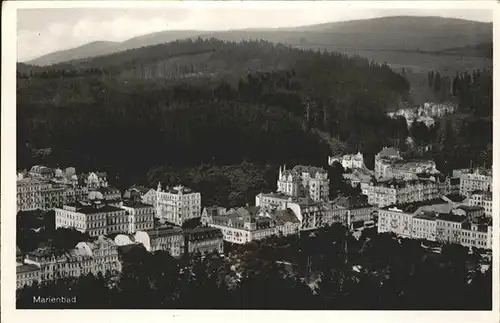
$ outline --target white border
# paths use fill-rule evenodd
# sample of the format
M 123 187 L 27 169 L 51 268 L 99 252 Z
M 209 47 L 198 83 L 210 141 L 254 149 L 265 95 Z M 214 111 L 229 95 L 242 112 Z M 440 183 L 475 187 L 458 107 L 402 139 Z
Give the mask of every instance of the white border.
M 494 219 L 493 264 L 493 311 L 456 311 L 452 312 L 440 311 L 238 311 L 192 311 L 104 310 L 83 310 L 67 311 L 45 310 L 15 310 L 15 272 L 14 268 L 16 197 L 15 183 L 16 163 L 15 159 L 16 117 L 15 77 L 16 67 L 16 8 L 121 8 L 184 7 L 200 6 L 213 7 L 230 7 L 301 8 L 305 6 L 342 7 L 384 9 L 402 9 L 406 8 L 425 9 L 494 9 L 494 21 L 500 21 L 499 5 L 493 1 L 395 1 L 313 2 L 296 1 L 292 2 L 234 2 L 230 1 L 214 2 L 163 2 L 125 1 L 7 1 L 2 3 L 2 52 L 1 141 L 1 203 L 2 209 L 1 244 L 2 248 L 1 257 L 1 305 L 2 323 L 21 322 L 35 320 L 43 322 L 58 321 L 84 322 L 95 321 L 114 321 L 131 322 L 135 321 L 154 322 L 165 322 L 165 320 L 215 322 L 219 323 L 221 319 L 236 322 L 252 322 L 257 320 L 302 321 L 328 320 L 356 322 L 447 322 L 499 322 L 500 307 L 499 302 L 499 258 L 497 254 L 500 242 L 499 228 L 500 198 L 500 175 L 495 171 L 500 162 L 500 153 L 499 140 L 494 140 L 494 170 L 493 178 L 494 193 L 493 214 Z M 500 117 L 496 108 L 500 101 L 499 93 L 494 92 L 494 119 L 500 122 Z M 499 59 L 500 45 L 494 42 L 494 60 Z M 495 70 L 494 75 L 494 88 L 500 88 L 500 79 Z M 500 138 L 500 128 L 494 125 L 494 138 Z M 500 34 L 499 26 L 494 23 L 494 37 Z

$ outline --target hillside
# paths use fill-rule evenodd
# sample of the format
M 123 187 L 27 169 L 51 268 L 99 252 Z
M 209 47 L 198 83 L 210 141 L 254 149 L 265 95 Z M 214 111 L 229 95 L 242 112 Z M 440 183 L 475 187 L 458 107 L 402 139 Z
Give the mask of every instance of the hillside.
M 282 43 L 298 46 L 325 48 L 331 50 L 348 50 L 352 51 L 377 50 L 387 50 L 422 51 L 435 52 L 443 50 L 492 42 L 492 24 L 457 19 L 434 17 L 386 17 L 373 19 L 338 22 L 309 26 L 290 28 L 262 29 L 252 29 L 214 32 L 192 31 L 168 31 L 155 33 L 132 38 L 121 43 L 111 43 L 105 42 L 101 47 L 93 43 L 74 49 L 50 54 L 27 63 L 37 65 L 44 65 L 97 56 L 120 51 L 168 42 L 181 39 L 201 37 L 205 39 L 214 37 L 221 40 L 229 41 L 256 40 L 260 39 L 276 43 Z
M 228 43 L 213 39 L 200 41 L 180 41 L 141 48 L 76 62 L 72 65 L 59 65 L 18 75 L 18 162 L 24 164 L 32 163 L 25 148 L 26 142 L 37 148 L 52 147 L 54 154 L 43 163 L 73 165 L 78 168 L 109 167 L 129 177 L 144 175 L 152 167 L 166 164 L 190 167 L 204 163 L 220 165 L 237 164 L 245 161 L 275 165 L 286 163 L 324 164 L 330 152 L 328 137 L 347 143 L 348 149 L 356 149 L 360 144 L 367 152 L 375 152 L 406 128 L 394 125 L 385 115 L 386 109 L 397 106 L 408 94 L 408 85 L 405 79 L 386 66 L 372 63 L 362 58 L 349 58 L 340 54 L 309 52 L 264 42 Z
M 26 64 L 41 66 L 45 66 L 67 61 L 71 60 L 75 60 L 104 55 L 111 53 L 116 52 L 120 50 L 120 43 L 116 42 L 104 41 L 96 41 L 78 47 L 66 50 L 54 52 L 26 62 Z

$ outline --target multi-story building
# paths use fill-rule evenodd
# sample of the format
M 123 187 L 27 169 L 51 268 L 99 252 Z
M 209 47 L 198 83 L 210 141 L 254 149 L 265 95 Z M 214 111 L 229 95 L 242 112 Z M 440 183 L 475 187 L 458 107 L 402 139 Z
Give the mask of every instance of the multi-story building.
M 304 166 L 298 165 L 291 170 L 287 170 L 285 165 L 283 169 L 280 167 L 277 185 L 278 189 L 277 191 L 292 197 L 309 197 L 315 201 L 327 201 L 329 193 L 329 181 L 327 172 L 321 168 L 309 166 Z
M 101 236 L 93 242 L 81 242 L 72 250 L 68 252 L 55 254 L 50 249 L 38 249 L 32 252 L 27 253 L 24 262 L 24 264 L 37 267 L 39 274 L 34 273 L 34 267 L 30 267 L 30 271 L 34 282 L 36 278 L 41 283 L 48 281 L 69 277 L 77 277 L 87 274 L 96 274 L 115 273 L 121 271 L 121 265 L 118 256 L 117 247 L 112 240 Z M 23 285 L 19 281 L 18 286 Z
M 125 191 L 123 195 L 123 199 L 133 199 L 140 198 L 141 202 L 145 204 L 154 205 L 156 205 L 156 197 L 157 193 L 155 189 L 141 186 L 132 186 L 132 187 Z
M 128 229 L 127 233 L 133 234 L 137 231 L 147 231 L 153 229 L 154 225 L 155 210 L 154 206 L 145 204 L 137 201 L 130 200 L 120 203 L 120 208 L 126 210 L 128 217 Z
M 184 230 L 184 236 L 185 240 L 184 245 L 184 254 L 190 254 L 201 253 L 202 255 L 207 253 L 216 252 L 220 254 L 224 254 L 224 248 L 223 235 L 220 229 L 209 227 L 198 227 L 200 228 L 188 229 Z
M 373 220 L 376 208 L 368 203 L 366 197 L 360 196 L 362 197 L 341 197 L 337 199 L 334 203 L 339 206 L 347 210 L 347 226 L 352 229 L 355 223 L 365 224 L 367 222 Z
M 26 286 L 31 286 L 35 282 L 40 282 L 40 268 L 34 265 L 22 264 L 18 263 L 16 267 L 16 288 L 18 289 L 22 288 Z
M 468 217 L 466 218 L 472 219 L 482 217 L 485 215 L 485 210 L 483 207 L 479 206 L 474 206 L 460 205 L 452 210 L 452 213 L 456 215 L 463 216 Z
M 102 187 L 108 187 L 107 173 L 103 172 L 91 172 L 89 173 L 84 173 L 79 176 L 79 180 L 81 185 L 86 187 L 90 189 L 96 189 Z
M 299 231 L 300 222 L 292 211 L 288 209 L 267 211 L 259 207 L 251 207 L 241 208 L 228 212 L 220 212 L 220 210 L 214 209 L 204 217 L 203 223 L 207 226 L 220 229 L 223 235 L 224 240 L 232 243 L 241 244 L 247 243 L 256 240 L 264 239 L 271 236 L 297 234 Z
M 97 202 L 81 202 L 64 206 L 61 208 L 55 208 L 55 222 L 56 228 L 73 228 L 81 232 L 88 232 L 91 237 L 115 233 L 125 233 L 129 232 L 129 216 L 127 210 L 96 201 Z
M 478 206 L 484 208 L 484 212 L 486 216 L 491 217 L 492 215 L 492 210 L 493 204 L 492 193 L 487 191 L 481 191 L 477 190 L 472 192 L 471 193 L 470 197 L 468 200 L 468 205 L 471 206 Z
M 461 238 L 461 244 L 468 247 L 474 247 L 484 249 L 492 249 L 492 230 L 491 219 L 472 219 L 462 223 Z
M 439 242 L 461 244 L 461 236 L 462 224 L 466 221 L 467 217 L 453 214 L 449 214 L 439 213 L 436 219 L 436 240 Z
M 412 221 L 412 238 L 419 239 L 423 239 L 431 241 L 436 241 L 437 233 L 437 221 L 436 223 L 437 214 L 434 212 L 426 212 L 424 211 L 414 215 Z
M 413 214 L 405 212 L 401 209 L 396 207 L 385 207 L 378 210 L 378 233 L 393 232 L 399 236 L 406 237 L 412 237 Z
M 382 151 L 375 156 L 375 177 L 381 179 L 391 179 L 391 178 L 407 180 L 416 179 L 419 174 L 438 174 L 435 162 L 430 160 L 404 160 L 400 155 L 399 151 L 393 148 L 389 148 L 385 147 Z
M 66 203 L 72 203 L 76 201 L 84 201 L 88 199 L 88 192 L 86 188 L 74 187 L 68 185 L 53 183 L 42 178 L 28 177 L 17 180 L 17 211 L 49 210 L 61 206 Z
M 145 248 L 148 252 L 153 252 L 161 250 L 169 252 L 171 256 L 175 257 L 179 257 L 183 255 L 184 251 L 184 234 L 181 228 L 177 227 L 170 226 L 166 226 L 146 231 L 139 231 L 134 234 L 135 242 L 142 243 Z
M 373 174 L 374 173 L 365 168 L 357 168 L 359 169 L 355 169 L 351 172 L 347 172 L 343 174 L 343 178 L 350 183 L 352 187 L 357 187 L 363 184 L 368 184 L 374 179 Z
M 255 205 L 264 209 L 268 210 L 279 209 L 283 210 L 287 208 L 286 206 L 288 202 L 293 202 L 293 198 L 285 194 L 281 193 L 268 193 L 270 194 L 259 193 L 255 199 Z
M 182 186 L 177 186 L 173 188 L 167 188 L 163 191 L 160 182 L 157 189 L 156 205 L 156 216 L 163 222 L 169 222 L 173 224 L 181 226 L 185 222 L 191 219 L 200 218 L 201 216 L 201 196 L 199 192 L 194 192 L 190 189 Z
M 30 169 L 29 174 L 32 177 L 38 178 L 46 180 L 49 180 L 53 178 L 55 174 L 54 175 L 54 170 L 45 166 L 37 165 L 35 165 Z
M 337 162 L 341 164 L 342 165 L 344 169 L 352 169 L 365 168 L 363 155 L 359 152 L 356 154 L 351 154 L 340 156 L 336 156 L 330 157 L 328 158 L 328 162 L 330 166 L 334 164 L 333 163 Z
M 101 187 L 89 189 L 89 199 L 92 200 L 103 200 L 111 202 L 116 202 L 121 201 L 122 198 L 120 190 L 117 189 L 112 187 L 107 186 L 105 187 Z
M 335 223 L 338 223 L 343 225 L 347 225 L 348 219 L 347 219 L 349 210 L 332 202 L 316 202 L 306 198 L 287 203 L 287 207 L 294 212 L 300 222 L 300 230 L 306 231 L 316 229 L 325 226 L 329 226 Z
M 401 180 L 377 181 L 372 181 L 368 184 L 361 184 L 361 189 L 363 194 L 368 196 L 368 203 L 379 207 L 383 207 L 397 204 L 401 204 L 424 201 L 431 200 L 438 198 L 440 195 L 438 186 L 436 182 L 431 180 L 420 179 L 418 180 L 405 181 Z
M 487 170 L 475 169 L 477 170 L 466 172 L 462 171 L 460 178 L 460 194 L 466 196 L 470 196 L 471 193 L 479 190 L 484 191 L 488 191 L 492 192 L 492 175 L 491 170 Z

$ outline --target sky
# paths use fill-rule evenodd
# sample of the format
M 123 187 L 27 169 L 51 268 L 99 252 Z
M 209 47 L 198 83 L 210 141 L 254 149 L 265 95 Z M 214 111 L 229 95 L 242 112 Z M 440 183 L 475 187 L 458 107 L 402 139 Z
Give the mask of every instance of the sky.
M 193 6 L 142 8 L 53 8 L 17 9 L 17 61 L 26 61 L 56 51 L 77 47 L 90 42 L 102 40 L 119 42 L 137 36 L 165 30 L 229 30 L 234 29 L 288 27 L 330 22 L 401 15 L 424 16 L 438 16 L 490 22 L 494 19 L 491 10 L 485 9 L 480 10 L 462 9 L 411 9 L 407 8 L 391 9 L 356 7 L 345 5 L 330 5 L 313 2 L 306 6 L 290 5 L 290 2 L 285 5 L 276 5 L 272 7 L 253 6 L 247 7 L 237 6 L 213 7 Z

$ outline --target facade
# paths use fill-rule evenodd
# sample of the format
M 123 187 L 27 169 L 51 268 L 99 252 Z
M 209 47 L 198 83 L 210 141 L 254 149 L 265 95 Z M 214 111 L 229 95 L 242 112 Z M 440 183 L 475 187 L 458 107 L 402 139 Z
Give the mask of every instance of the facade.
M 467 172 L 463 171 L 461 172 L 460 181 L 460 194 L 466 196 L 470 196 L 472 192 L 479 190 L 492 192 L 492 177 L 491 170 L 485 170 L 475 169 L 477 170 Z
M 485 215 L 485 211 L 483 207 L 479 206 L 473 206 L 461 205 L 451 211 L 453 214 L 468 217 L 466 218 L 472 219 L 482 217 Z
M 347 225 L 348 219 L 348 211 L 347 209 L 332 202 L 317 202 L 307 199 L 301 199 L 287 204 L 287 207 L 294 212 L 300 222 L 300 230 L 304 231 L 316 229 L 325 226 L 329 226 L 336 223 Z
M 304 166 L 298 165 L 291 170 L 287 170 L 285 165 L 283 169 L 280 167 L 278 180 L 277 184 L 278 192 L 282 193 L 291 197 L 309 197 L 314 201 L 327 201 L 329 193 L 329 181 L 327 172 L 321 168 L 309 166 Z
M 49 249 L 40 249 L 27 253 L 24 261 L 25 265 L 30 265 L 29 270 L 32 274 L 33 282 L 36 278 L 41 283 L 68 277 L 78 277 L 82 275 L 91 274 L 96 275 L 100 273 L 104 274 L 108 272 L 113 273 L 121 271 L 121 264 L 118 257 L 117 247 L 112 240 L 101 236 L 93 242 L 81 242 L 71 251 L 61 254 L 53 254 Z M 35 266 L 40 274 L 34 274 Z M 22 281 L 18 281 L 18 286 L 22 285 Z M 21 271 L 25 271 L 24 267 Z M 22 279 L 20 275 L 17 276 Z
M 340 163 L 343 167 L 345 169 L 352 169 L 365 168 L 363 155 L 359 152 L 356 154 L 339 156 L 331 157 L 328 158 L 328 162 L 330 166 L 335 162 L 336 162 Z
M 201 217 L 201 197 L 200 193 L 191 190 L 182 186 L 177 186 L 173 188 L 167 188 L 163 191 L 160 182 L 157 189 L 156 206 L 156 215 L 161 221 L 170 223 L 181 226 L 185 222 L 189 220 Z
M 69 185 L 54 183 L 41 178 L 32 177 L 28 177 L 17 180 L 17 211 L 49 210 L 61 206 L 66 203 L 73 203 L 77 201 L 83 201 L 88 200 L 88 192 L 86 188 L 82 187 L 74 187 Z
M 48 167 L 39 165 L 35 165 L 30 169 L 29 174 L 32 177 L 48 180 L 52 179 L 55 175 L 54 171 Z
M 16 269 L 16 288 L 18 289 L 22 288 L 26 286 L 31 286 L 35 282 L 40 282 L 40 271 L 38 267 L 34 265 L 21 264 L 17 264 Z
M 387 207 L 379 209 L 378 216 L 378 233 L 390 232 L 394 233 L 399 236 L 406 237 L 412 237 L 413 214 L 405 212 L 403 210 L 396 207 Z
M 163 251 L 168 251 L 172 257 L 179 257 L 183 255 L 185 247 L 184 244 L 185 243 L 184 236 L 182 229 L 178 227 L 171 227 L 163 227 L 146 231 L 137 231 L 134 237 L 136 242 L 141 243 L 145 248 L 148 252 Z
M 361 187 L 362 193 L 368 197 L 368 203 L 379 207 L 383 207 L 397 204 L 401 204 L 417 202 L 431 200 L 439 198 L 440 194 L 438 185 L 435 181 L 423 179 L 406 181 L 400 180 L 378 181 L 373 181 L 368 184 L 362 184 Z
M 207 253 L 216 252 L 220 254 L 224 253 L 223 235 L 220 229 L 209 227 L 202 227 L 200 228 L 188 229 L 184 231 L 184 236 L 185 240 L 184 245 L 184 254 L 190 254 L 201 253 L 202 255 Z
M 94 188 L 90 189 L 89 194 L 89 200 L 102 200 L 110 202 L 116 202 L 121 200 L 122 198 L 120 190 L 117 189 L 112 187 L 107 186 L 105 187 L 99 187 L 94 189 Z
M 471 220 L 467 221 L 462 224 L 461 237 L 461 244 L 468 247 L 474 247 L 484 249 L 492 249 L 492 227 L 491 222 L 485 219 L 481 220 Z
M 460 244 L 462 235 L 462 225 L 466 220 L 467 217 L 453 214 L 444 214 L 442 213 L 437 216 L 436 223 L 436 239 L 438 242 L 449 243 L 453 243 Z
M 155 210 L 154 206 L 132 201 L 125 201 L 120 204 L 120 208 L 126 210 L 128 217 L 128 229 L 127 233 L 131 234 L 137 231 L 147 231 L 153 229 L 154 225 Z
M 437 233 L 437 224 L 436 220 L 437 214 L 434 212 L 421 212 L 413 217 L 412 222 L 412 238 L 418 239 L 422 239 L 432 241 L 436 241 Z
M 352 229 L 355 222 L 364 223 L 373 220 L 376 208 L 368 203 L 366 198 L 362 197 L 341 197 L 336 200 L 335 204 L 347 210 L 347 226 Z
M 81 174 L 80 178 L 83 185 L 90 189 L 95 189 L 108 186 L 107 173 L 103 172 L 90 172 L 92 173 L 85 174 Z
M 69 205 L 65 205 L 61 208 L 55 208 L 55 222 L 56 228 L 73 228 L 81 232 L 88 232 L 91 237 L 115 233 L 125 233 L 129 232 L 129 216 L 127 210 L 117 207 L 98 202 L 86 203 L 88 202 L 80 202 Z
M 142 203 L 152 205 L 156 205 L 156 196 L 157 194 L 155 189 L 145 187 L 141 186 L 132 186 L 132 187 L 125 191 L 123 195 L 123 199 L 128 199 L 128 200 L 132 199 L 136 200 L 138 198 L 140 199 Z
M 468 201 L 468 206 L 478 206 L 484 208 L 484 212 L 486 216 L 491 217 L 492 215 L 492 211 L 493 203 L 492 194 L 491 192 L 483 191 L 473 191 L 470 196 L 469 200 Z
M 285 194 L 281 193 L 268 193 L 270 194 L 259 193 L 255 199 L 255 205 L 264 209 L 270 210 L 279 209 L 283 210 L 287 208 L 288 202 L 293 202 L 293 198 Z

